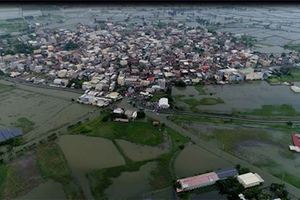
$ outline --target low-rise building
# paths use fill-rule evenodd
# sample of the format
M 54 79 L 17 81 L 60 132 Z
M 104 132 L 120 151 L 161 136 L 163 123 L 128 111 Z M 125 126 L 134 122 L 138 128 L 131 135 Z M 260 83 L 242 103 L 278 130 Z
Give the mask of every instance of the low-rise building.
M 249 173 L 244 174 L 237 176 L 237 180 L 242 184 L 244 188 L 247 188 L 255 186 L 260 184 L 264 182 L 264 180 L 256 173 L 249 172 Z
M 196 176 L 185 178 L 177 180 L 177 185 L 176 192 L 180 192 L 192 190 L 198 188 L 215 184 L 219 179 L 218 175 L 214 172 L 209 172 L 211 173 L 208 173 Z
M 168 102 L 168 98 L 160 98 L 158 104 L 159 108 L 166 109 L 170 107 L 169 103 Z

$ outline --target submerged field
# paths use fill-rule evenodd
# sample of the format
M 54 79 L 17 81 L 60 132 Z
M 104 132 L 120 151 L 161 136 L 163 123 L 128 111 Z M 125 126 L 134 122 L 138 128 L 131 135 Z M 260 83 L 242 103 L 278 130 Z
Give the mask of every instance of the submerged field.
M 0 126 L 14 126 L 21 127 L 26 134 L 25 139 L 29 140 L 41 136 L 47 132 L 67 124 L 72 123 L 76 120 L 94 110 L 95 108 L 78 104 L 71 101 L 72 98 L 80 95 L 69 92 L 50 90 L 45 89 L 19 85 L 13 86 L 8 86 L 12 84 L 8 82 L 0 81 L 0 90 L 1 94 L 0 99 L 0 108 L 1 112 L 0 121 Z
M 187 128 L 208 144 L 214 149 L 225 151 L 256 166 L 298 188 L 300 188 L 300 177 L 297 172 L 300 165 L 300 158 L 298 154 L 290 151 L 287 146 L 292 143 L 291 138 L 291 134 L 293 130 L 287 126 L 273 127 L 254 125 L 239 124 L 239 125 L 230 124 L 215 120 L 216 121 L 206 121 L 201 118 L 195 119 L 193 122 L 189 121 L 189 122 L 182 118 L 176 118 L 176 122 Z

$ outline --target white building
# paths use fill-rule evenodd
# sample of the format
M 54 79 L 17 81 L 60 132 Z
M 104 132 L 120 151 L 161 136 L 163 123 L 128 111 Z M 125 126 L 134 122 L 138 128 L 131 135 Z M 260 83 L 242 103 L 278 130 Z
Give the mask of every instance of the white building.
M 264 182 L 264 180 L 256 173 L 249 172 L 249 173 L 244 174 L 237 176 L 237 180 L 245 187 L 243 188 L 247 188 L 255 186 L 260 184 Z
M 170 107 L 170 105 L 168 103 L 168 99 L 166 98 L 162 98 L 160 99 L 158 104 L 160 108 L 166 109 Z

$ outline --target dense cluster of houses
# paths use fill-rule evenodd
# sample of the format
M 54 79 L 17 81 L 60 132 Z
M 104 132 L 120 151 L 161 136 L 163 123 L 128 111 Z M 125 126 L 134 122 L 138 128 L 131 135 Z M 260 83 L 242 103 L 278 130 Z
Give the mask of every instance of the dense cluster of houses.
M 181 80 L 188 84 L 203 82 L 212 82 L 222 84 L 247 80 L 261 80 L 269 75 L 269 66 L 293 65 L 299 61 L 299 54 L 294 52 L 286 55 L 270 55 L 251 51 L 244 41 L 244 36 L 229 33 L 209 31 L 204 28 L 187 26 L 183 24 L 175 23 L 164 24 L 160 23 L 146 23 L 142 25 L 115 23 L 105 21 L 99 26 L 93 27 L 79 24 L 75 31 L 62 29 L 56 30 L 43 29 L 37 28 L 30 40 L 24 41 L 34 49 L 31 54 L 16 53 L 15 55 L 0 55 L 0 70 L 14 78 L 16 77 L 39 84 L 47 84 L 52 86 L 61 87 L 82 88 L 85 92 L 78 100 L 78 102 L 100 106 L 108 105 L 113 100 L 120 99 L 122 95 L 136 95 L 151 96 L 156 90 L 165 90 L 173 81 Z M 118 88 L 124 89 L 122 94 L 117 93 Z

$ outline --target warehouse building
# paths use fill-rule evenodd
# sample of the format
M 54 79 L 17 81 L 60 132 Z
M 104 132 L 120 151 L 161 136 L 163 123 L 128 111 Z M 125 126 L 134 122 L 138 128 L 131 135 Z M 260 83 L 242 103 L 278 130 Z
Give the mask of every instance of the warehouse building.
M 218 175 L 214 172 L 209 172 L 211 173 L 208 173 L 191 177 L 181 179 L 177 180 L 177 185 L 176 192 L 180 192 L 192 190 L 198 188 L 215 184 L 219 179 Z
M 252 187 L 260 184 L 264 182 L 264 180 L 256 173 L 249 172 L 249 173 L 244 174 L 237 176 L 237 179 L 239 182 L 241 184 L 246 188 Z

